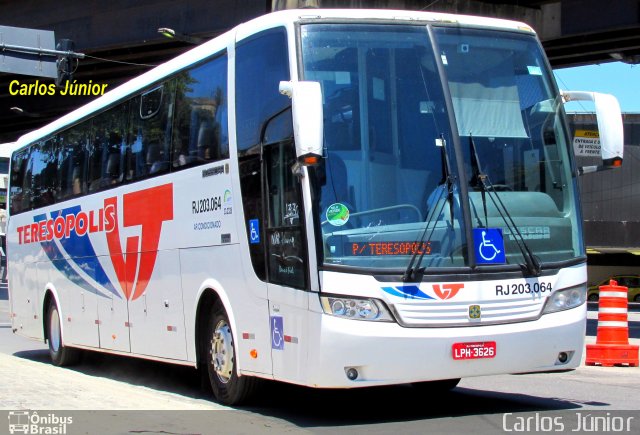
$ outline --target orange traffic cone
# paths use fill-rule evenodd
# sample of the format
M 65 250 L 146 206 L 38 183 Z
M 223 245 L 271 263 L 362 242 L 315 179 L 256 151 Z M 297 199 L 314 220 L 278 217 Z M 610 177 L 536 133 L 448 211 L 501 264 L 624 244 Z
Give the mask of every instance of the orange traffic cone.
M 598 322 L 596 344 L 587 344 L 585 365 L 601 365 L 605 367 L 610 367 L 616 365 L 627 365 L 636 368 L 639 364 L 639 345 L 629 345 L 628 336 L 628 318 L 627 287 L 618 286 L 616 281 L 611 280 L 609 285 L 600 286 L 599 297 Z

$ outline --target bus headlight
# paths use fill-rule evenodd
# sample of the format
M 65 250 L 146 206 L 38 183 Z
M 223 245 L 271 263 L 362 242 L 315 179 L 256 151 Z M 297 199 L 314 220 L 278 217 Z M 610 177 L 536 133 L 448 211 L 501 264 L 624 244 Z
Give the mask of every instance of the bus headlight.
M 389 311 L 383 302 L 379 300 L 371 298 L 361 298 L 336 296 L 320 296 L 322 306 L 325 313 L 331 315 L 348 319 L 374 321 L 393 322 L 394 320 Z
M 551 313 L 566 310 L 577 307 L 585 303 L 587 291 L 586 284 L 581 284 L 581 285 L 560 290 L 555 291 L 552 295 L 548 297 L 543 312 L 543 314 Z

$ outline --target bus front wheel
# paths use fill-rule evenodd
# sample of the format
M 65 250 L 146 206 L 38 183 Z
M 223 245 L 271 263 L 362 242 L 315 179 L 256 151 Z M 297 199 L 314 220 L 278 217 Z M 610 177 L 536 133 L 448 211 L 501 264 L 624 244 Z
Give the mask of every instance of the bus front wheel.
M 247 400 L 254 393 L 259 379 L 249 376 L 238 376 L 234 345 L 234 335 L 227 315 L 222 305 L 218 300 L 211 308 L 204 346 L 208 375 L 212 390 L 216 400 L 225 405 L 237 405 Z
M 61 332 L 60 315 L 55 301 L 51 299 L 47 313 L 48 343 L 50 357 L 53 364 L 57 366 L 66 366 L 74 364 L 79 361 L 80 353 L 79 349 L 70 348 L 63 345 Z

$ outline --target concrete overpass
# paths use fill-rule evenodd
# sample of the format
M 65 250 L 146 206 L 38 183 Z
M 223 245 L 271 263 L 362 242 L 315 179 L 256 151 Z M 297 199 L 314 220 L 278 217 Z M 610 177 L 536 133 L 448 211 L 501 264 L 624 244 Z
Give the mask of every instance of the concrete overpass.
M 179 32 L 209 39 L 240 22 L 276 9 L 296 7 L 357 7 L 390 8 L 473 14 L 527 21 L 538 32 L 553 66 L 562 67 L 617 60 L 640 62 L 640 0 L 616 0 L 613 8 L 610 2 L 596 0 L 244 0 L 240 2 L 233 0 L 192 0 L 186 3 L 163 0 L 121 0 L 106 2 L 95 0 L 72 0 L 54 3 L 31 0 L 14 1 L 0 0 L 0 25 L 54 30 L 57 39 L 73 39 L 77 50 L 92 56 L 79 62 L 75 77 L 80 82 L 94 81 L 114 86 L 188 49 L 188 44 L 162 37 L 156 30 L 160 27 L 169 27 Z M 88 97 L 13 97 L 8 94 L 8 84 L 15 76 L 0 73 L 0 143 L 15 140 L 19 135 L 38 127 L 86 102 Z M 22 108 L 27 115 L 18 115 L 8 110 L 15 106 Z M 21 76 L 21 83 L 32 83 L 36 78 Z

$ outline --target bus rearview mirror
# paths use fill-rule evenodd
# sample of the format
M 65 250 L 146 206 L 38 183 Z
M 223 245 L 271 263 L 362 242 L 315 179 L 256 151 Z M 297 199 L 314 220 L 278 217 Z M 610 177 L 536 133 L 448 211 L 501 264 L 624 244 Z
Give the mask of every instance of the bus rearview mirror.
M 311 165 L 319 163 L 322 156 L 323 146 L 323 115 L 322 94 L 320 83 L 311 81 L 281 81 L 279 85 L 279 92 L 288 96 L 292 101 L 292 114 L 296 153 L 299 162 L 304 165 Z
M 600 154 L 602 161 L 602 165 L 598 166 L 587 166 L 579 168 L 580 174 L 599 171 L 619 167 L 622 165 L 624 144 L 622 117 L 620 107 L 616 98 L 612 95 L 593 92 L 575 91 L 561 91 L 562 97 L 565 103 L 572 101 L 592 101 L 595 106 L 596 115 L 599 134 L 600 148 Z

